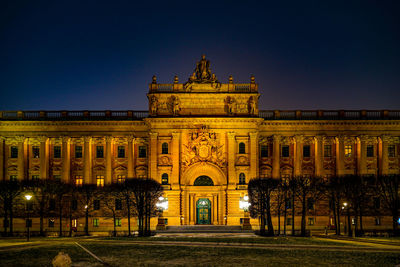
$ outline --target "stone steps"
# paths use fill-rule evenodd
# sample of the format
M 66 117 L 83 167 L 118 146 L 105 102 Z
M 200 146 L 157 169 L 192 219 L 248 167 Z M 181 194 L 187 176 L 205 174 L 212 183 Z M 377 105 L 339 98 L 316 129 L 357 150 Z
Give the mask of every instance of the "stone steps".
M 214 225 L 183 225 L 181 226 L 168 226 L 167 225 L 166 230 L 159 230 L 156 232 L 161 233 L 234 233 L 253 232 L 250 230 L 242 230 L 241 226 L 236 226 Z

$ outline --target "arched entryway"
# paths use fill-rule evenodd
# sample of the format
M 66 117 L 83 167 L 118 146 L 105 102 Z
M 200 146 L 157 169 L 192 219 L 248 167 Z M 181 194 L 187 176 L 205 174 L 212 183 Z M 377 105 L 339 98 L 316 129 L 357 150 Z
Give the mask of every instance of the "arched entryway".
M 205 198 L 202 198 L 198 200 L 196 206 L 196 213 L 197 221 L 196 223 L 200 225 L 209 224 L 211 224 L 211 203 L 209 199 Z

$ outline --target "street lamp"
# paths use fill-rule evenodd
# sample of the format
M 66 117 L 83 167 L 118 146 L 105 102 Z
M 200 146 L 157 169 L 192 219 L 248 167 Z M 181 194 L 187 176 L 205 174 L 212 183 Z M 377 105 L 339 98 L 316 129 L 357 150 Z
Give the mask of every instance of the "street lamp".
M 250 223 L 250 219 L 248 214 L 248 210 L 250 206 L 250 204 L 248 201 L 249 199 L 247 195 L 244 196 L 244 197 L 240 199 L 239 204 L 239 208 L 243 210 L 244 211 L 244 215 L 242 229 L 245 230 L 251 230 L 252 228 Z
M 156 204 L 156 206 L 159 210 L 160 211 L 160 215 L 158 219 L 158 223 L 156 227 L 157 230 L 165 230 L 166 226 L 165 225 L 165 220 L 163 217 L 163 211 L 168 209 L 168 199 L 167 199 L 160 195 L 159 200 Z
M 351 238 L 352 233 L 351 224 L 350 218 L 349 207 L 347 202 L 344 202 L 343 205 L 342 209 L 346 209 L 347 217 L 347 223 L 346 223 L 348 230 L 347 228 L 348 232 L 347 230 L 348 237 L 349 235 Z
M 27 231 L 27 242 L 29 242 L 30 238 L 30 229 L 31 225 L 30 221 L 29 212 L 30 209 L 29 202 L 32 197 L 32 195 L 28 194 L 25 195 L 26 203 L 27 219 L 26 223 Z

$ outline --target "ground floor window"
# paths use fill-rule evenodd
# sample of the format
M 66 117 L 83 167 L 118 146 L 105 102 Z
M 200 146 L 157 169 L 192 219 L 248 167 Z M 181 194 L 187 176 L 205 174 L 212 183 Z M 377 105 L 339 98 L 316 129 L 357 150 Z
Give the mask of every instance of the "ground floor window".
M 93 226 L 95 227 L 99 227 L 99 219 L 95 218 L 97 219 L 93 219 Z
M 308 225 L 314 225 L 314 218 L 313 217 L 309 217 L 308 220 Z
M 121 227 L 121 218 L 116 218 L 115 221 L 115 226 L 120 227 Z
M 53 219 L 49 219 L 48 222 L 48 226 L 49 228 L 53 228 L 55 223 L 55 220 Z
M 98 187 L 103 187 L 104 185 L 104 177 L 103 175 L 100 175 L 96 176 L 96 182 Z
M 292 225 L 293 221 L 292 218 L 287 218 L 286 221 L 286 225 Z
M 375 217 L 375 225 L 381 225 L 381 221 L 379 217 Z

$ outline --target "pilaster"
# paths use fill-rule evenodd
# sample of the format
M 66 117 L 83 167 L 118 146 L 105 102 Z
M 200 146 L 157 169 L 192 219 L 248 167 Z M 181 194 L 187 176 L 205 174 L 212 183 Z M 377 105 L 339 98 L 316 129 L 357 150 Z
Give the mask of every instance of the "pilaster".
M 71 162 L 70 151 L 70 144 L 71 138 L 66 136 L 65 135 L 62 139 L 62 181 L 66 183 L 70 182 L 71 181 L 70 176 L 70 166 Z
M 150 144 L 149 151 L 150 151 L 149 156 L 149 168 L 148 172 L 149 174 L 149 178 L 151 178 L 157 180 L 157 149 L 158 133 L 154 132 L 150 132 L 149 135 L 150 135 L 150 139 L 149 146 Z
M 343 175 L 345 171 L 344 168 L 344 143 L 345 137 L 344 135 L 340 135 L 335 138 L 336 146 L 336 175 Z
M 5 180 L 5 172 L 4 168 L 5 164 L 4 165 L 5 155 L 5 147 L 4 142 L 5 138 L 1 136 L 0 137 L 0 181 Z
M 273 138 L 273 159 L 272 163 L 273 167 L 272 172 L 272 177 L 276 179 L 279 179 L 280 177 L 280 146 L 281 136 L 279 135 L 274 135 Z
M 134 172 L 134 151 L 135 137 L 131 135 L 127 137 L 128 141 L 127 154 L 127 178 L 131 178 L 135 177 Z
M 380 161 L 379 168 L 379 174 L 384 175 L 390 174 L 389 173 L 389 166 L 388 147 L 391 140 L 392 139 L 390 135 L 384 135 L 380 137 L 379 154 L 379 163 Z
M 227 157 L 228 161 L 228 182 L 227 180 L 228 185 L 234 185 L 236 180 L 235 160 L 236 153 L 235 146 L 236 148 L 235 132 L 227 132 L 228 146 L 227 153 L 228 153 Z
M 42 179 L 46 179 L 48 178 L 49 170 L 49 146 L 48 142 L 49 140 L 47 136 L 41 136 L 40 139 L 40 178 Z
M 105 184 L 111 184 L 112 182 L 112 153 L 113 137 L 111 136 L 107 136 L 105 137 L 106 145 L 106 167 Z
M 318 135 L 316 136 L 315 137 L 315 174 L 318 178 L 319 177 L 323 176 L 323 162 L 324 158 L 323 153 L 323 136 L 319 135 Z
M 258 170 L 259 172 L 258 164 L 259 166 L 258 157 L 258 132 L 251 132 L 249 133 L 250 137 L 250 152 L 249 150 L 250 158 L 250 175 L 249 180 L 258 177 Z
M 366 144 L 368 140 L 368 136 L 366 135 L 362 135 L 358 137 L 357 148 L 357 172 L 359 175 L 363 175 L 367 174 L 367 163 L 366 156 L 367 158 L 366 151 Z
M 84 152 L 83 150 L 84 156 L 84 183 L 87 184 L 93 183 L 92 182 L 92 157 L 92 137 L 90 136 L 84 136 Z
M 303 153 L 302 155 L 303 142 L 304 136 L 300 135 L 295 135 L 294 138 L 295 143 L 294 156 L 294 175 L 296 176 L 300 176 L 302 172 L 302 159 Z
M 172 161 L 172 168 L 171 179 L 170 184 L 171 182 L 172 189 L 178 189 L 179 187 L 179 166 L 180 150 L 179 152 L 180 144 L 180 133 L 178 132 L 173 132 L 172 135 L 172 149 L 171 153 Z
M 17 136 L 19 137 L 16 137 L 18 145 L 18 179 L 20 180 L 24 180 L 26 175 L 25 167 L 26 151 L 26 146 L 25 141 L 26 141 L 25 137 L 21 136 Z

